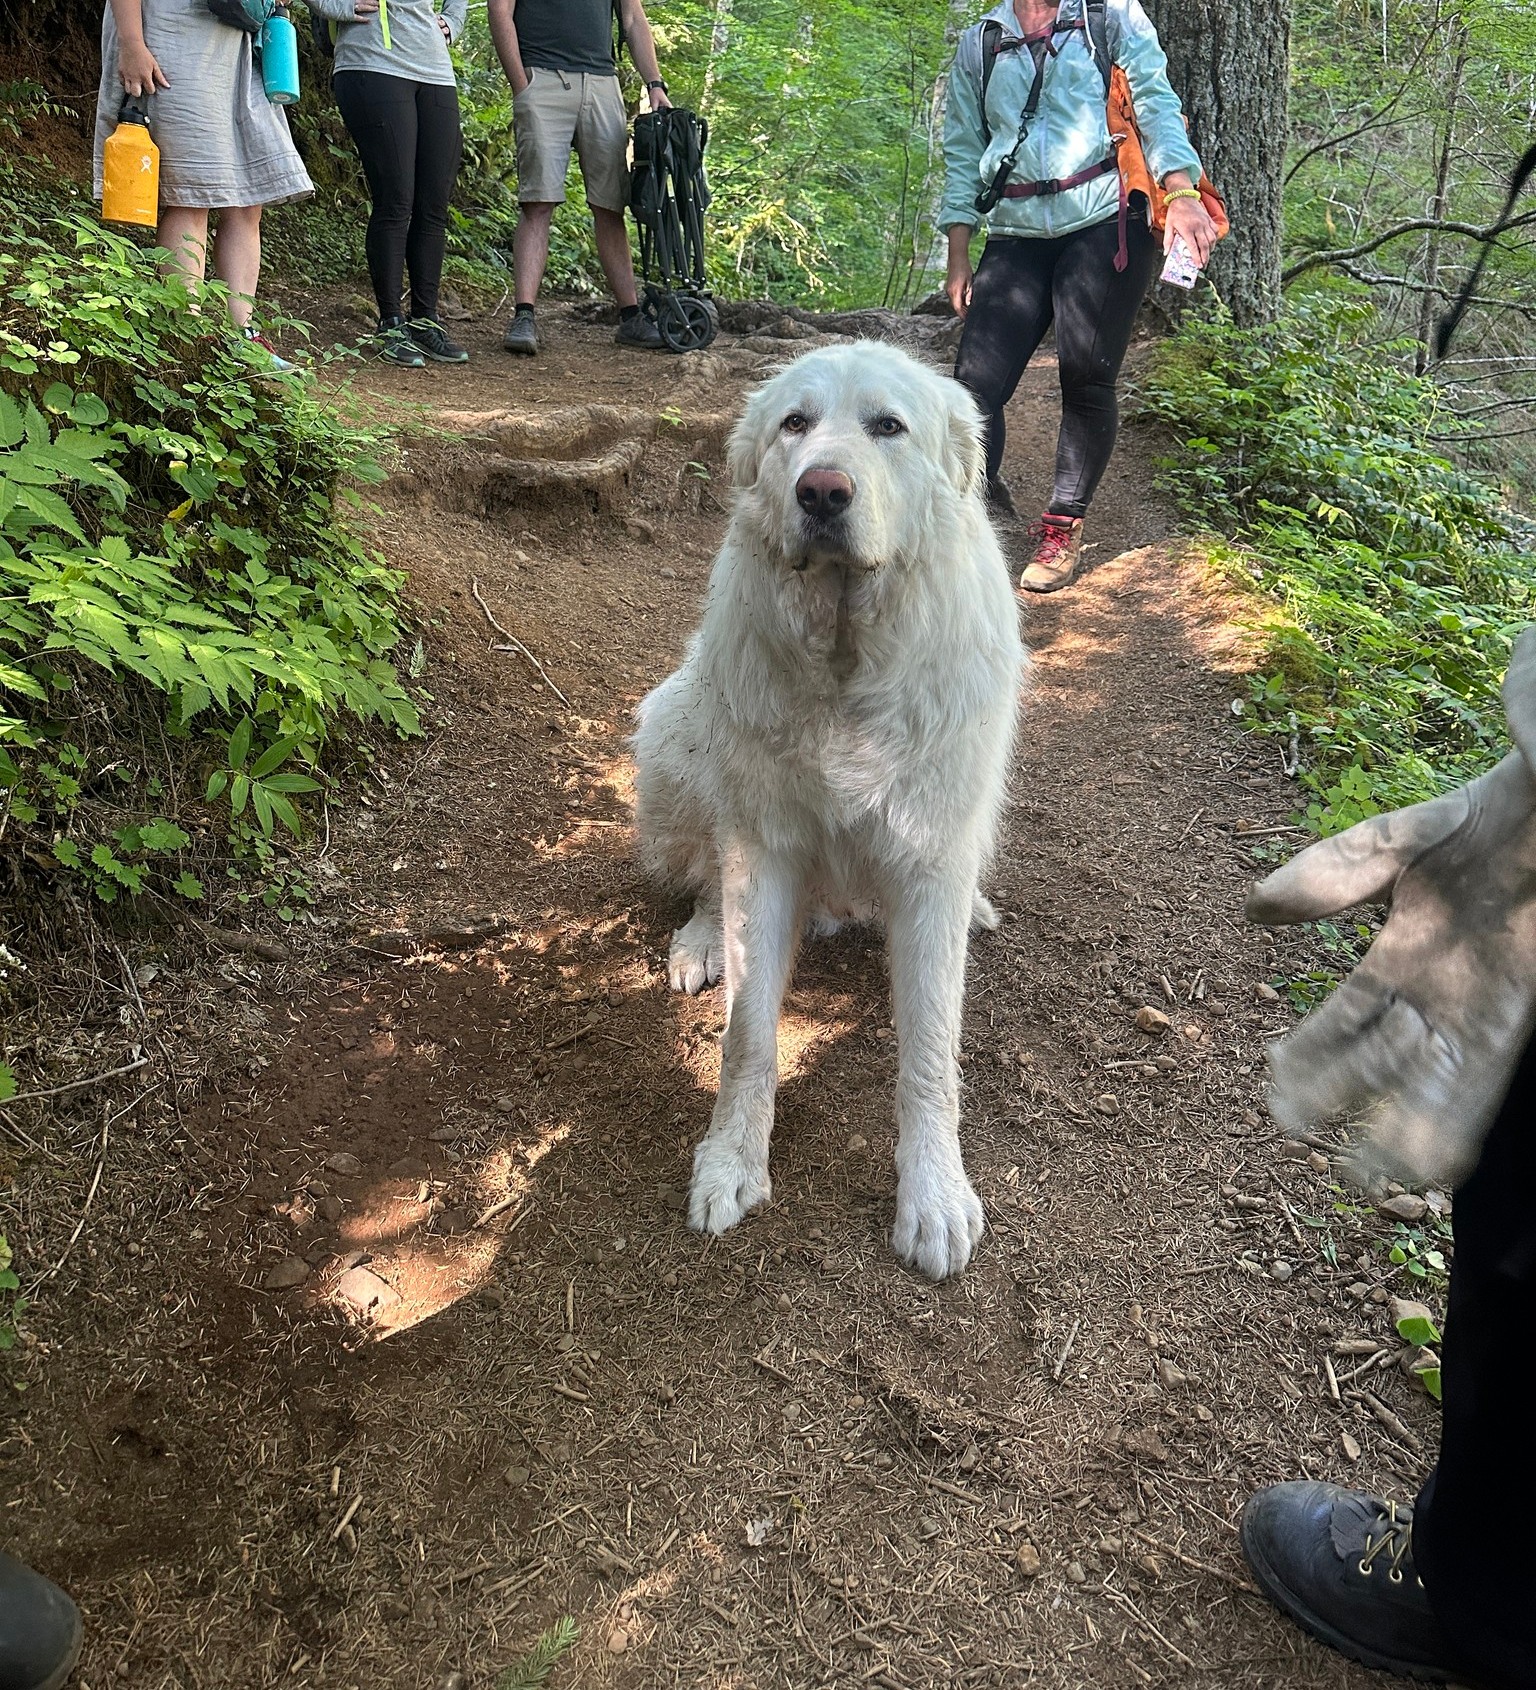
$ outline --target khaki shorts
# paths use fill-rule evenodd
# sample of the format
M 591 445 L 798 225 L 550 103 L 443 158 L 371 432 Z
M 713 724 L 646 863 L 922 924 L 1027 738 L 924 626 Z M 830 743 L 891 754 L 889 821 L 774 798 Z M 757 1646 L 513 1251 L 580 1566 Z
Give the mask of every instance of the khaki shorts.
M 588 203 L 594 207 L 623 214 L 628 198 L 628 121 L 617 77 L 533 67 L 527 88 L 513 97 L 519 203 L 559 203 L 565 201 L 565 181 L 573 141 L 579 160 Z

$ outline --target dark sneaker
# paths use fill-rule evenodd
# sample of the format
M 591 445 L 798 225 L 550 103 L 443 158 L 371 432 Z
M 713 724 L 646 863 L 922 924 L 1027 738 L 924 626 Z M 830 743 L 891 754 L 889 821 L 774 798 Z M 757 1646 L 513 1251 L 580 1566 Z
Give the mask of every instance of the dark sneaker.
M 375 352 L 380 359 L 407 368 L 423 368 L 426 361 L 411 334 L 404 317 L 383 318 L 373 340 Z
M 508 352 L 527 355 L 537 354 L 539 347 L 539 339 L 534 317 L 531 312 L 518 312 L 508 323 L 503 339 L 503 346 Z
M 433 361 L 456 364 L 469 361 L 469 354 L 466 349 L 452 341 L 440 324 L 431 319 L 414 319 L 406 326 L 409 337 L 420 351 Z
M 78 1609 L 64 1591 L 12 1557 L 0 1551 L 0 1684 L 11 1690 L 59 1690 L 71 1674 L 81 1650 L 82 1626 Z
M 1021 575 L 1019 586 L 1022 591 L 1040 594 L 1055 592 L 1069 585 L 1076 577 L 1080 564 L 1083 522 L 1081 518 L 1074 518 L 1046 513 L 1030 529 L 1030 536 L 1036 543 L 1031 560 Z
M 1436 1684 L 1477 1682 L 1456 1667 L 1414 1566 L 1412 1547 L 1413 1508 L 1321 1482 L 1283 1483 L 1258 1493 L 1248 1501 L 1239 1524 L 1242 1549 L 1262 1588 L 1277 1605 L 1315 1638 L 1366 1666 Z
M 616 342 L 621 345 L 649 349 L 661 349 L 665 344 L 656 323 L 641 311 L 626 318 L 621 318 L 614 337 Z
M 1009 488 L 1001 478 L 988 478 L 985 491 L 985 501 L 993 516 L 1013 518 L 1018 514 Z

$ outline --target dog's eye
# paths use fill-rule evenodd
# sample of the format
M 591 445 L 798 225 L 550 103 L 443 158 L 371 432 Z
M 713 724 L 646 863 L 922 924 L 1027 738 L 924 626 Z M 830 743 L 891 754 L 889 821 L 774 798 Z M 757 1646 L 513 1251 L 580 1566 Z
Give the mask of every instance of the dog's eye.
M 810 425 L 806 416 L 799 412 L 791 412 L 784 419 L 782 425 L 783 431 L 790 434 L 798 435 L 806 433 Z
M 877 417 L 872 424 L 873 431 L 876 435 L 892 439 L 907 432 L 907 427 L 900 418 L 890 414 Z

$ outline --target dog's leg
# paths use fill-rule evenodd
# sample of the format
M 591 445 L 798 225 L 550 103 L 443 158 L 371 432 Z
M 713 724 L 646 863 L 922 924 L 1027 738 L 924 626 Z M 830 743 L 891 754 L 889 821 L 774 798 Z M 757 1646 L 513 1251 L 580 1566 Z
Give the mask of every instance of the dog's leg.
M 669 981 L 672 990 L 694 995 L 719 981 L 724 971 L 724 952 L 721 929 L 721 896 L 718 875 L 711 885 L 698 894 L 690 921 L 673 933 L 668 958 Z
M 727 1023 L 723 1040 L 720 1087 L 709 1130 L 695 1149 L 689 1219 L 693 1229 L 719 1234 L 771 1197 L 768 1160 L 777 1082 L 777 1025 L 800 928 L 801 874 L 784 859 L 732 850 L 726 854 L 722 879 Z
M 991 902 L 978 891 L 973 896 L 970 920 L 970 929 L 972 933 L 984 931 L 995 931 L 1000 924 L 1001 919 L 998 912 Z
M 966 1175 L 959 1145 L 959 1073 L 957 1056 L 962 1020 L 967 933 L 972 911 L 972 880 L 962 875 L 944 879 L 920 879 L 901 889 L 889 908 L 887 924 L 895 1027 L 899 1043 L 897 1205 L 892 1244 L 899 1257 L 934 1280 L 961 1272 L 985 1229 L 982 1207 Z

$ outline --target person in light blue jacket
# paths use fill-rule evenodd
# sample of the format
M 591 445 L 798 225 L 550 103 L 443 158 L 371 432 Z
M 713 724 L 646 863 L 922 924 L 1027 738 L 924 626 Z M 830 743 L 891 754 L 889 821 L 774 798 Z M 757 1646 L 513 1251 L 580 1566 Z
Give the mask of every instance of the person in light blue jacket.
M 1001 470 L 1005 440 L 1004 409 L 1046 331 L 1055 324 L 1063 407 L 1052 498 L 1032 533 L 1036 546 L 1019 584 L 1024 591 L 1049 592 L 1070 584 L 1079 566 L 1084 516 L 1109 460 L 1118 428 L 1116 385 L 1135 319 L 1161 255 L 1143 196 L 1134 193 L 1122 217 L 1120 180 L 1106 114 L 1105 73 L 1097 62 L 1083 0 L 1004 0 L 962 35 L 949 77 L 944 140 L 946 183 L 938 225 L 949 235 L 947 294 L 965 324 L 955 372 L 987 416 L 988 496 L 995 509 L 1015 514 Z M 1108 52 L 1128 77 L 1149 170 L 1168 204 L 1164 248 L 1180 237 L 1196 263 L 1205 264 L 1217 233 L 1195 187 L 1202 171 L 1168 78 L 1164 51 L 1139 0 L 1105 0 L 1104 21 Z M 978 270 L 971 270 L 970 241 L 985 217 L 990 235 Z M 990 49 L 993 65 L 984 78 L 983 57 Z

